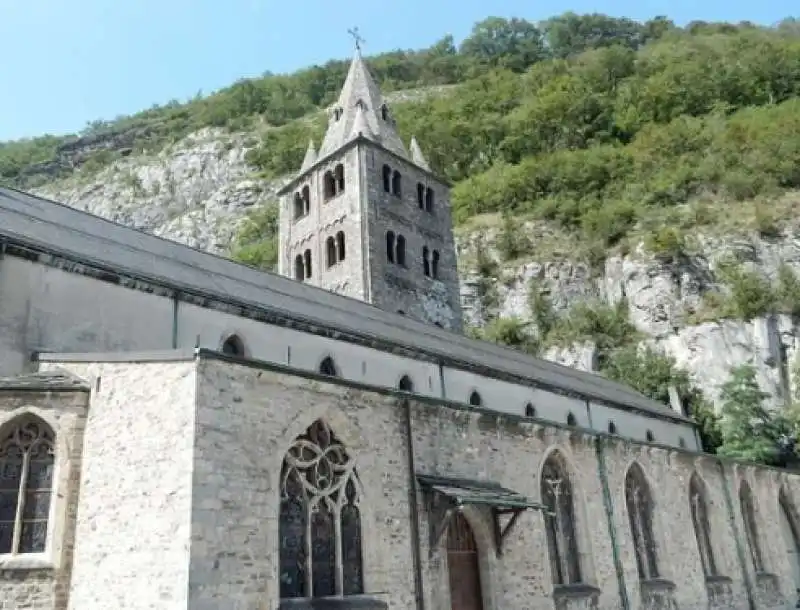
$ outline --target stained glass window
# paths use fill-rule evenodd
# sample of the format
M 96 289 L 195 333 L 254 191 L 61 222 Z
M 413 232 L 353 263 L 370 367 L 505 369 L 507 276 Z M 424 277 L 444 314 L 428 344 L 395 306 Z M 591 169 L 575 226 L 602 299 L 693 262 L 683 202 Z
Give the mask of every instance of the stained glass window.
M 544 514 L 547 540 L 553 580 L 555 584 L 571 584 L 581 582 L 581 574 L 575 525 L 574 502 L 571 482 L 566 464 L 561 456 L 557 452 L 550 455 L 544 465 L 541 480 L 541 493 L 545 509 Z
M 642 580 L 657 578 L 659 574 L 655 541 L 653 533 L 653 510 L 651 493 L 642 469 L 638 464 L 633 463 L 626 474 L 625 487 L 626 503 L 633 540 L 635 553 L 639 575 Z
M 281 481 L 280 538 L 280 589 L 282 598 L 311 598 L 363 594 L 362 539 L 359 502 L 359 484 L 352 459 L 325 422 L 320 420 L 311 425 L 306 433 L 296 439 L 284 458 Z
M 717 574 L 715 560 L 710 538 L 710 526 L 705 495 L 705 486 L 696 473 L 693 473 L 690 482 L 690 503 L 692 519 L 703 569 L 706 576 L 713 576 Z
M 37 419 L 27 418 L 6 428 L 0 440 L 0 554 L 17 554 L 45 552 L 53 478 L 54 458 L 54 445 L 53 436 L 49 428 Z
M 742 481 L 739 494 L 741 511 L 743 516 L 745 533 L 748 542 L 755 571 L 760 572 L 764 571 L 763 557 L 761 551 L 753 501 L 752 492 L 749 485 L 746 481 Z

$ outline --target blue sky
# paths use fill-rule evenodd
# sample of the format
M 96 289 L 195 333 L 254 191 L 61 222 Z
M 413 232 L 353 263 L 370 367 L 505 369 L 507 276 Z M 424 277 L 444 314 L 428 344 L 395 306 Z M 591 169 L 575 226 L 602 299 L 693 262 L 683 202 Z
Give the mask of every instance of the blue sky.
M 570 10 L 580 13 L 597 12 L 643 20 L 662 13 L 680 24 L 693 20 L 751 21 L 768 24 L 798 12 L 796 0 L 639 0 L 594 0 L 573 0 L 569 3 L 541 3 L 528 0 L 337 0 L 61 0 L 0 0 L 0 141 L 51 133 L 58 134 L 79 131 L 91 120 L 129 114 L 172 99 L 185 100 L 201 90 L 206 93 L 228 85 L 242 77 L 261 75 L 265 71 L 288 72 L 333 58 L 350 57 L 353 43 L 346 30 L 357 25 L 366 40 L 365 54 L 427 46 L 449 33 L 459 41 L 469 33 L 473 23 L 491 14 L 506 17 L 516 16 L 536 21 Z

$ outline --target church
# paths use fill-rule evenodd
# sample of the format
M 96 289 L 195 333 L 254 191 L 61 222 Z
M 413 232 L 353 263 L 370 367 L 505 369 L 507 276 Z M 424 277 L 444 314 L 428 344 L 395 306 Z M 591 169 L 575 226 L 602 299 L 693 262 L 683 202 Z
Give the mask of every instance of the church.
M 301 168 L 281 191 L 279 274 L 266 273 L 19 191 L 0 187 L 0 607 L 11 610 L 233 610 L 324 609 L 459 610 L 760 610 L 794 607 L 800 582 L 800 479 L 792 473 L 703 454 L 696 424 L 677 406 L 660 404 L 610 380 L 464 336 L 447 181 L 433 173 L 417 141 L 404 142 L 365 61 L 357 50 L 320 146 L 310 143 Z

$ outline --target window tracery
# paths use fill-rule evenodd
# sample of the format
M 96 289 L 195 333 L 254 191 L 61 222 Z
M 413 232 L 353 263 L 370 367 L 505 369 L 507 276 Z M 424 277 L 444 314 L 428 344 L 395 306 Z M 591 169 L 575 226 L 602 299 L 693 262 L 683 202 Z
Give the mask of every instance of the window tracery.
M 296 439 L 284 458 L 281 474 L 280 535 L 280 598 L 312 598 L 363 594 L 363 567 L 361 522 L 359 488 L 354 462 L 325 421 L 319 420 L 307 429 L 306 433 Z
M 548 457 L 543 467 L 541 478 L 541 495 L 545 509 L 544 513 L 545 525 L 552 576 L 554 584 L 572 584 L 582 582 L 576 532 L 573 490 L 567 467 L 562 457 L 556 452 Z
M 625 481 L 625 487 L 626 503 L 639 576 L 641 580 L 653 579 L 659 576 L 655 541 L 653 531 L 653 510 L 651 493 L 643 472 L 638 464 L 634 463 L 629 469 Z
M 47 425 L 35 418 L 25 418 L 6 429 L 0 440 L 0 554 L 24 554 L 45 552 L 46 547 L 54 468 L 54 436 Z

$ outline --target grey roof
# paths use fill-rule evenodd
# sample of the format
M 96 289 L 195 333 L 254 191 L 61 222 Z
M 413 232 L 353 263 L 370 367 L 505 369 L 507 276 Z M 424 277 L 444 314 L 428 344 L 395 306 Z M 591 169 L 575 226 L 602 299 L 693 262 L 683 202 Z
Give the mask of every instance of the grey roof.
M 54 391 L 81 391 L 88 392 L 90 388 L 88 382 L 67 371 L 53 370 L 8 377 L 0 377 L 0 391 L 37 391 L 41 392 Z
M 309 322 L 317 327 L 381 341 L 421 353 L 524 378 L 536 383 L 558 388 L 588 397 L 674 419 L 688 420 L 666 406 L 647 398 L 630 388 L 599 376 L 538 359 L 498 345 L 471 339 L 362 302 L 271 273 L 265 272 L 77 210 L 66 205 L 0 186 L 0 234 L 4 240 L 72 259 L 106 270 L 160 284 L 173 289 L 275 314 L 284 319 Z

